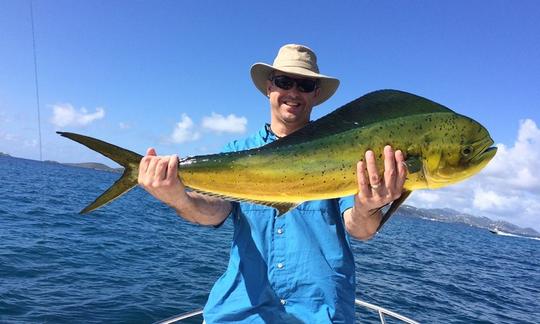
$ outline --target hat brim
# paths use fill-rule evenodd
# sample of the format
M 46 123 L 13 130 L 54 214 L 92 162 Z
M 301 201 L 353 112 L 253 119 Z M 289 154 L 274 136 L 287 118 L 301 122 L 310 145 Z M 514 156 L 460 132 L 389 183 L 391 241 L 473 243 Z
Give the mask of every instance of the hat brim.
M 267 90 L 266 88 L 269 75 L 274 71 L 278 71 L 302 77 L 316 78 L 320 80 L 319 87 L 319 94 L 315 101 L 315 105 L 319 105 L 331 97 L 337 89 L 340 83 L 338 79 L 328 76 L 316 73 L 304 68 L 298 67 L 276 68 L 271 65 L 264 63 L 255 63 L 251 68 L 251 73 L 252 81 L 260 92 L 267 97 Z

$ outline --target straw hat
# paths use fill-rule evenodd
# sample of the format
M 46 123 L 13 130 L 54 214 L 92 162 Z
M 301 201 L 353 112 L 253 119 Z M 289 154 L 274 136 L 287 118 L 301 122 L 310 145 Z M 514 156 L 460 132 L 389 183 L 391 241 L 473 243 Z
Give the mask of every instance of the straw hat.
M 281 47 L 272 65 L 261 63 L 255 63 L 251 68 L 251 77 L 256 87 L 266 96 L 267 92 L 266 83 L 272 71 L 279 71 L 303 77 L 316 78 L 320 80 L 319 84 L 320 92 L 315 104 L 315 106 L 329 99 L 335 92 L 340 84 L 338 79 L 320 74 L 317 64 L 317 59 L 315 53 L 309 48 L 302 45 L 288 44 Z

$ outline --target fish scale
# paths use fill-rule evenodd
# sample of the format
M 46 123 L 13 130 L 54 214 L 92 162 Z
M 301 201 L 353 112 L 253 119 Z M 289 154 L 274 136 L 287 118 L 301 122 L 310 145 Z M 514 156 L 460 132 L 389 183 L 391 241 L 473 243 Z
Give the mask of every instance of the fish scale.
M 218 162 L 214 159 L 207 157 L 200 159 L 195 157 L 186 164 L 181 164 L 179 174 L 184 184 L 193 189 L 244 200 L 299 202 L 340 197 L 352 194 L 357 191 L 356 174 L 356 164 L 363 156 L 363 152 L 371 148 L 377 156 L 382 157 L 382 149 L 387 143 L 396 149 L 402 149 L 407 156 L 421 156 L 420 146 L 427 146 L 438 153 L 447 140 L 444 136 L 440 138 L 441 144 L 430 145 L 434 140 L 422 143 L 414 143 L 411 136 L 399 136 L 413 133 L 415 138 L 424 138 L 434 130 L 441 130 L 442 125 L 452 125 L 449 121 L 455 117 L 442 112 L 440 116 L 412 116 L 384 122 L 384 127 L 378 123 L 306 142 L 302 145 L 293 145 L 279 148 L 259 149 L 246 155 L 244 152 L 230 153 L 227 161 L 220 157 Z M 405 184 L 406 189 L 426 189 L 430 186 L 425 180 L 423 172 L 410 174 Z M 418 132 L 416 128 L 417 121 L 430 120 L 433 129 L 426 127 L 423 134 Z M 383 159 L 377 159 L 378 169 L 383 170 Z M 209 169 L 215 172 L 209 176 Z
M 402 196 L 392 204 L 381 221 L 380 227 L 414 190 L 440 188 L 466 179 L 480 171 L 495 156 L 496 150 L 488 131 L 477 122 L 465 116 L 460 115 L 437 103 L 416 95 L 396 90 L 380 90 L 365 95 L 357 99 L 297 131 L 283 138 L 259 148 L 243 151 L 190 157 L 179 161 L 178 175 L 187 188 L 200 193 L 234 201 L 244 201 L 276 207 L 281 215 L 304 201 L 336 198 L 358 193 L 356 165 L 367 150 L 372 150 L 377 158 L 377 167 L 383 177 L 383 149 L 386 144 L 405 153 L 408 172 Z M 81 212 L 89 212 L 115 199 L 137 184 L 138 163 L 142 157 L 135 153 L 96 139 L 77 134 L 58 132 L 62 135 L 89 147 L 116 161 L 127 169 L 116 183 Z

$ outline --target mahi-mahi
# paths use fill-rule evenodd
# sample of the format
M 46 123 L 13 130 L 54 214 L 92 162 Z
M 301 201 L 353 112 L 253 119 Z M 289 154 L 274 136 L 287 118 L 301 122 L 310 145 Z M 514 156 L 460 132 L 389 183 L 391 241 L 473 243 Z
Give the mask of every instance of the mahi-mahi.
M 373 150 L 377 158 L 378 170 L 383 170 L 382 148 L 389 144 L 396 150 L 402 150 L 405 155 L 408 172 L 403 194 L 386 211 L 379 228 L 413 191 L 419 189 L 435 189 L 461 181 L 479 172 L 495 155 L 496 149 L 487 129 L 471 118 L 458 114 L 439 104 L 419 96 L 398 90 L 379 90 L 365 95 L 279 140 L 258 148 L 236 152 L 195 156 L 181 159 L 178 168 L 178 176 L 189 190 L 233 201 L 242 201 L 275 207 L 280 215 L 306 201 L 342 197 L 358 193 L 356 165 L 366 150 Z M 57 132 L 62 136 L 72 139 L 114 160 L 125 168 L 123 175 L 110 188 L 80 212 L 89 212 L 110 202 L 137 185 L 138 169 L 142 155 L 93 138 L 73 133 Z

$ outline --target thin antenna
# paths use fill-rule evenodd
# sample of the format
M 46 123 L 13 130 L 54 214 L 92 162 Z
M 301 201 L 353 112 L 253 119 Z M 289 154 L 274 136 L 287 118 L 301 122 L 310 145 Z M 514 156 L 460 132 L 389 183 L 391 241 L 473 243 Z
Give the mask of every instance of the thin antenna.
M 41 125 L 40 106 L 39 91 L 37 63 L 36 45 L 35 38 L 34 22 L 33 7 L 33 0 L 30 0 L 30 12 L 31 16 L 32 36 L 33 53 L 34 65 L 35 87 L 36 94 L 37 116 L 38 121 L 39 145 L 39 160 L 43 162 L 42 153 L 42 146 Z

